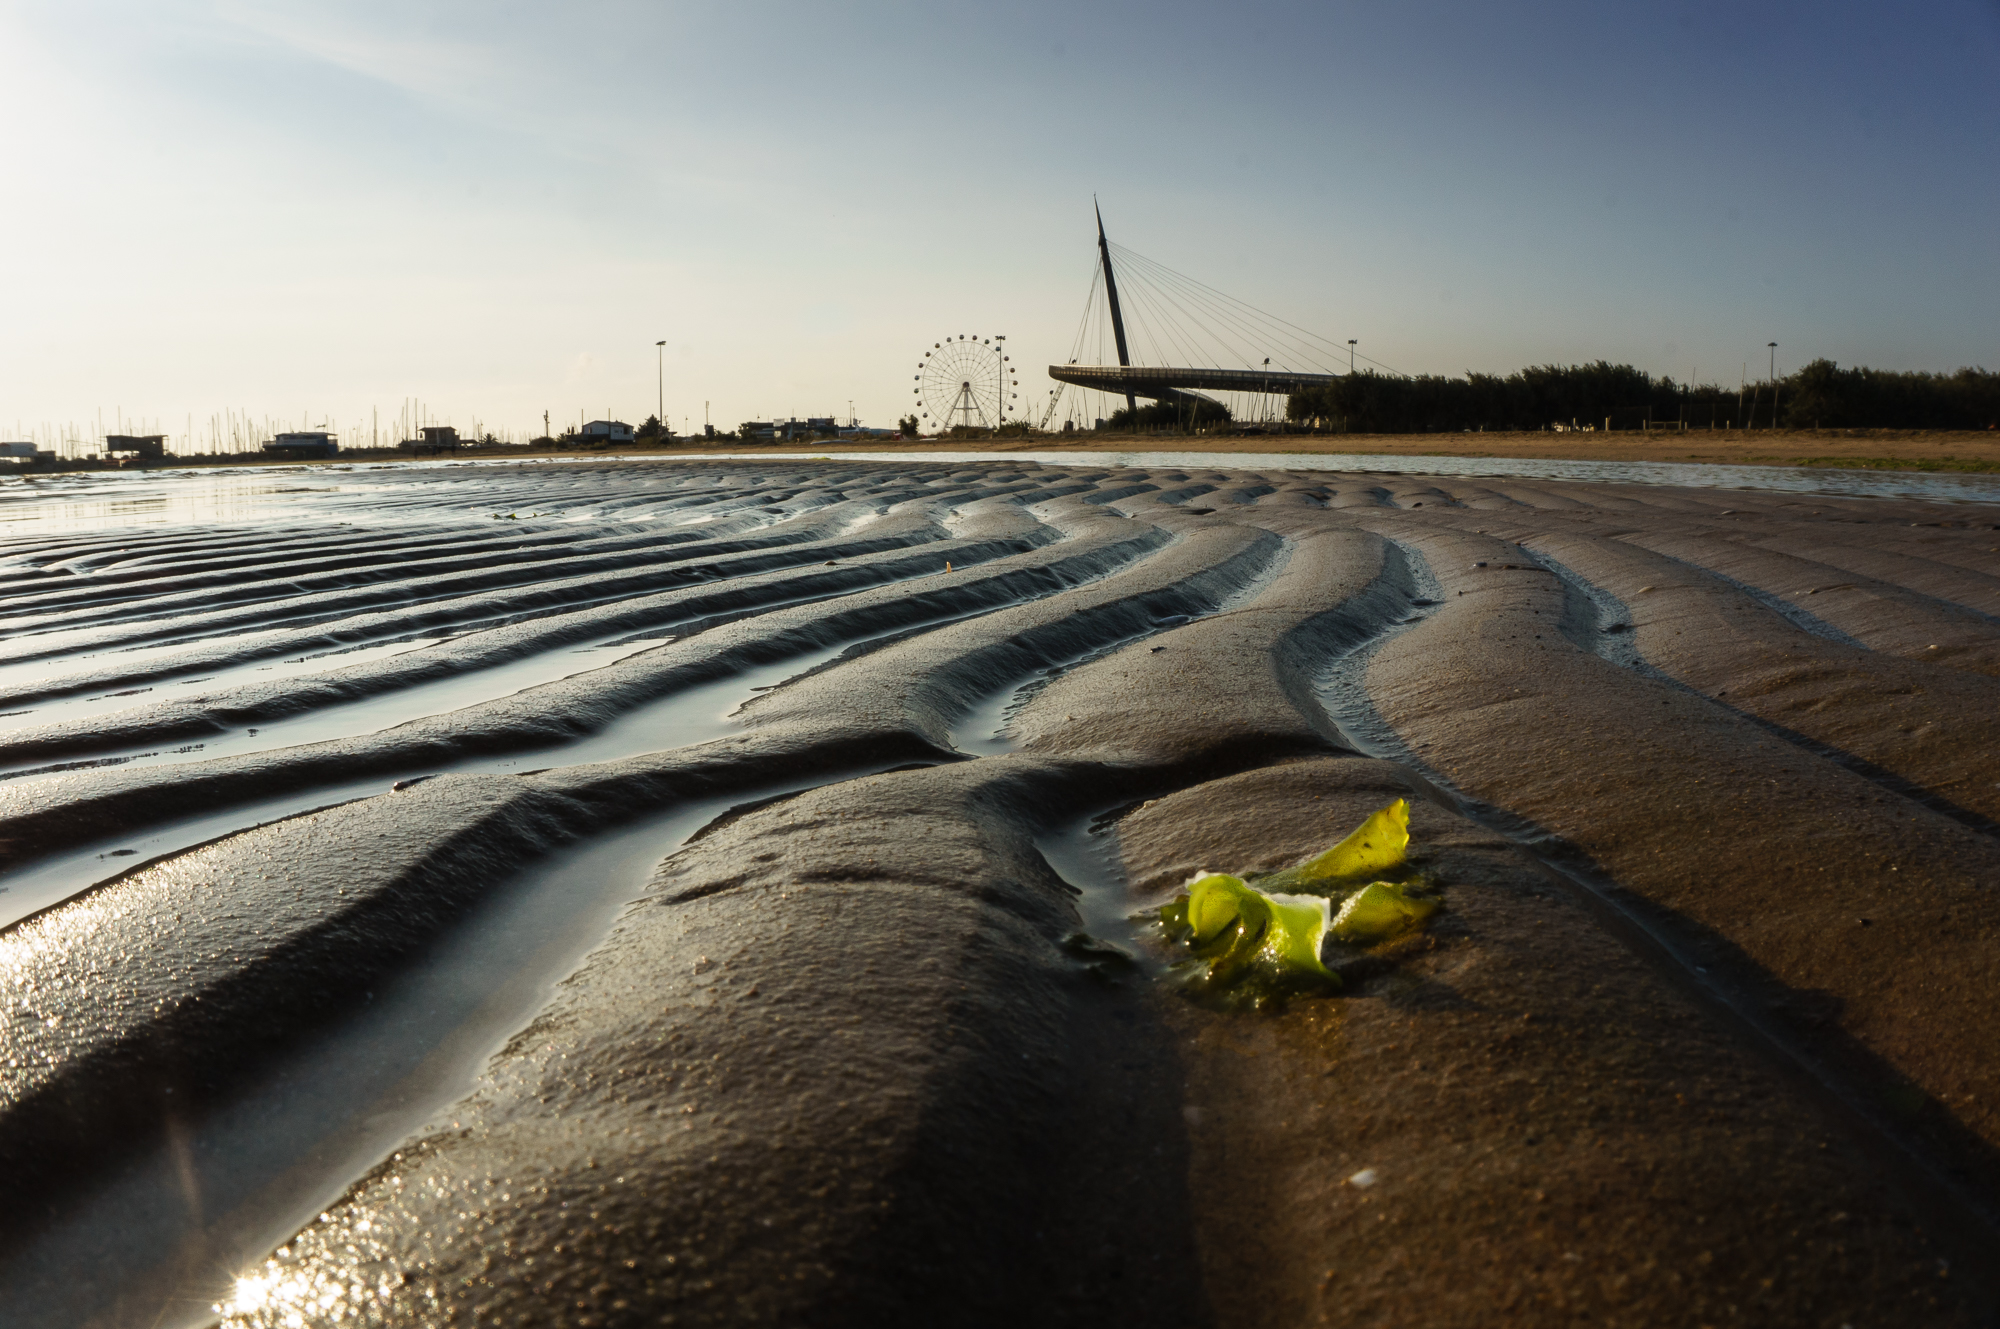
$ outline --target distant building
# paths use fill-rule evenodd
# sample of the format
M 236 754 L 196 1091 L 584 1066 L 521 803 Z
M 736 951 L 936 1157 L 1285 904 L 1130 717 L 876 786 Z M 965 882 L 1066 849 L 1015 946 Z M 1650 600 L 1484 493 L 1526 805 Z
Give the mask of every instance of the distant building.
M 299 431 L 278 434 L 275 439 L 263 445 L 263 451 L 274 456 L 290 460 L 332 457 L 338 452 L 338 444 L 333 434 L 325 431 Z
M 810 417 L 804 420 L 793 418 L 777 426 L 777 432 L 788 441 L 801 438 L 809 438 L 826 435 L 835 435 L 840 431 L 835 417 Z
M 136 436 L 116 434 L 105 437 L 106 453 L 134 453 L 145 459 L 159 459 L 163 457 L 165 435 Z
M 598 420 L 585 425 L 580 432 L 582 441 L 587 444 L 604 443 L 630 443 L 634 441 L 634 427 L 618 421 Z
M 420 427 L 421 439 L 403 441 L 402 446 L 410 448 L 416 456 L 457 451 L 463 442 L 457 434 L 455 427 L 448 426 Z
M 0 457 L 33 460 L 36 456 L 38 450 L 34 442 L 0 442 Z
M 739 425 L 737 433 L 748 442 L 771 442 L 775 440 L 778 426 L 771 422 L 749 421 Z

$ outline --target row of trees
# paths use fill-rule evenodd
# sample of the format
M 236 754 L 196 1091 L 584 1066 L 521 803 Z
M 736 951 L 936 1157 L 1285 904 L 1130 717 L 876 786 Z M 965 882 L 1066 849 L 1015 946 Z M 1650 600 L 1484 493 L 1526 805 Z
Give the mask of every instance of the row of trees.
M 1831 361 L 1818 359 L 1774 385 L 1768 383 L 1733 389 L 1714 384 L 1693 386 L 1601 360 L 1593 364 L 1534 366 L 1503 378 L 1495 375 L 1392 377 L 1370 371 L 1346 376 L 1324 387 L 1291 394 L 1286 415 L 1292 421 L 1338 432 L 1404 433 L 1542 429 L 1555 424 L 1635 429 L 1647 422 L 1687 421 L 1691 426 L 1833 428 L 1983 429 L 2000 425 L 2000 373 L 1970 368 L 1947 374 L 1840 368 Z
M 1812 362 L 1784 382 L 1782 414 L 1787 424 L 1796 427 L 1943 429 L 1986 429 L 2000 427 L 2000 373 L 1967 367 L 1950 374 L 1884 371 L 1858 367 L 1842 370 L 1833 361 L 1823 359 Z
M 1108 430 L 1119 432 L 1140 430 L 1173 429 L 1191 430 L 1229 424 L 1232 418 L 1228 409 L 1218 402 L 1190 395 L 1177 399 L 1168 399 L 1137 406 L 1116 409 L 1104 423 Z

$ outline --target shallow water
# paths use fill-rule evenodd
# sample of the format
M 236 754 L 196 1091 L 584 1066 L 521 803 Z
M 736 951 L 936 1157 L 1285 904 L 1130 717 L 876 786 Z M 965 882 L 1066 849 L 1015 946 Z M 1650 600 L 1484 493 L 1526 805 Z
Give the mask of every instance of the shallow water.
M 126 472 L 73 472 L 23 479 L 0 479 L 0 540 L 65 532 L 87 535 L 125 528 L 154 531 L 171 526 L 234 527 L 257 524 L 328 523 L 375 527 L 433 523 L 443 520 L 540 520 L 546 522 L 662 522 L 672 525 L 700 525 L 756 511 L 754 496 L 717 504 L 719 496 L 684 493 L 668 483 L 679 477 L 663 469 L 657 490 L 633 493 L 628 479 L 614 498 L 595 477 L 581 493 L 565 487 L 571 469 L 618 459 L 595 457 L 445 462 L 343 463 L 324 466 L 162 469 Z M 466 487 L 439 473 L 462 469 L 482 478 L 499 467 L 512 472 L 501 482 Z M 704 496 L 716 510 L 691 512 L 683 505 Z
M 1146 926 L 1136 918 L 1145 903 L 1132 899 L 1112 819 L 1124 804 L 1096 808 L 1034 838 L 1036 847 L 1050 867 L 1076 891 L 1074 903 L 1086 938 L 1115 948 L 1132 958 L 1136 972 L 1154 977 L 1167 971 L 1167 957 L 1144 942 Z

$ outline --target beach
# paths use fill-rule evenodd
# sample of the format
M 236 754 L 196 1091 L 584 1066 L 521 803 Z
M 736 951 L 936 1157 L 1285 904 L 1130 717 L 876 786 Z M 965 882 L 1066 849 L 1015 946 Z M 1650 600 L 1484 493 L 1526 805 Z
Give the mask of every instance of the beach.
M 36 1323 L 1127 1324 L 1989 1323 L 2000 1304 L 2000 960 L 2000 476 L 2000 445 L 1987 436 L 1689 433 L 1095 440 L 1071 457 L 616 458 L 51 477 L 0 488 L 0 1016 L 0 1159 L 16 1201 L 0 1220 L 0 1298 Z M 1329 951 L 1337 984 L 1253 1011 L 1188 1000 L 1148 918 L 1200 873 L 1270 874 L 1310 858 L 1398 799 L 1409 804 L 1410 866 L 1437 910 L 1391 938 Z M 1679 484 L 1478 471 L 1483 458 L 1616 463 Z M 1805 468 L 1745 489 L 1650 465 Z M 1405 471 L 1402 452 L 1459 460 L 1450 475 Z M 1185 443 L 1216 455 L 1163 462 L 1137 450 Z

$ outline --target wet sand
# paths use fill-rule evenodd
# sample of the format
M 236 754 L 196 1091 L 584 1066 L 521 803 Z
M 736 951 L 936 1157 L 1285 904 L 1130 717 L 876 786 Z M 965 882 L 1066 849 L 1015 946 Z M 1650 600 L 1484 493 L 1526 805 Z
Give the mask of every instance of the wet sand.
M 1 543 L 0 724 L 0 1158 L 14 1201 L 0 1218 L 0 1298 L 40 1323 L 987 1324 L 1989 1323 L 2000 1306 L 2000 762 L 2000 506 L 1540 480 L 879 458 L 824 462 L 642 462 L 374 471 L 289 524 L 18 529 Z M 1314 852 L 1399 795 L 1446 906 L 1430 927 L 1344 963 L 1345 989 L 1264 1015 L 1206 1011 L 1151 980 L 1144 939 L 1122 920 L 1203 868 L 1273 870 Z M 298 1058 L 358 1046 L 422 1069 L 395 1083 L 313 1081 L 311 1115 L 285 1096 Z

